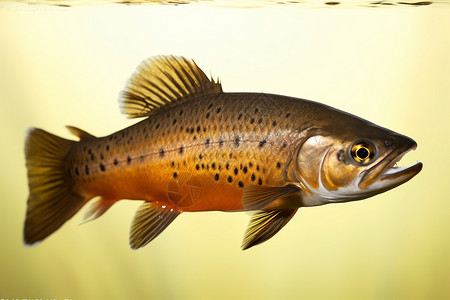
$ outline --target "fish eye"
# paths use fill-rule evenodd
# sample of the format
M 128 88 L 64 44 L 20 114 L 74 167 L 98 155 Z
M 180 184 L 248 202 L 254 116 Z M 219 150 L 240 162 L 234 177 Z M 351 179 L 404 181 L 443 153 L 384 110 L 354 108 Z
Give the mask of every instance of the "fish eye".
M 367 164 L 371 162 L 375 156 L 376 152 L 376 147 L 371 143 L 367 141 L 360 141 L 356 143 L 351 147 L 351 156 L 356 163 L 364 165 Z

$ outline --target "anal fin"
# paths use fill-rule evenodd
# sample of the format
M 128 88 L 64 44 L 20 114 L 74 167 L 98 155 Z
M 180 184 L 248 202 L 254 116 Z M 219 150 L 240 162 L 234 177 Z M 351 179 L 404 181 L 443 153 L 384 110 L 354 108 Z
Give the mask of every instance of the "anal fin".
M 255 214 L 251 219 L 247 228 L 242 246 L 242 249 L 245 250 L 251 247 L 266 241 L 272 237 L 288 223 L 298 210 L 296 209 L 280 209 L 276 210 L 262 211 Z
M 83 223 L 89 222 L 96 219 L 104 214 L 113 204 L 117 202 L 116 200 L 112 200 L 102 197 L 100 197 L 100 198 L 96 200 L 91 204 L 89 208 L 86 212 L 84 216 L 84 221 Z
M 155 238 L 170 225 L 173 220 L 181 213 L 178 210 L 170 208 L 160 208 L 154 205 L 150 202 L 144 202 L 139 208 L 134 217 L 131 227 L 129 241 L 132 249 L 137 249 L 146 245 Z

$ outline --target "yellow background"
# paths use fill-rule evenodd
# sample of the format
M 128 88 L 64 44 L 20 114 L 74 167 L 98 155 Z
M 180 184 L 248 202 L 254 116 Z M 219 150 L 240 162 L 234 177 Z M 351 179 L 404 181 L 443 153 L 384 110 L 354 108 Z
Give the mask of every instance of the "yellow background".
M 450 101 L 450 11 L 449 6 L 361 8 L 307 8 L 275 5 L 254 9 L 215 7 L 211 5 L 192 4 L 176 6 L 118 6 L 61 8 L 29 7 L 0 9 L 0 254 L 0 298 L 139 299 L 450 299 L 450 161 L 449 157 Z M 247 213 L 184 213 L 157 239 L 139 251 L 130 250 L 128 244 L 129 225 L 139 202 L 121 201 L 96 221 L 81 225 L 83 210 L 40 245 L 28 248 L 22 244 L 22 230 L 28 193 L 23 147 L 26 128 L 36 126 L 65 137 L 71 137 L 63 125 L 76 125 L 95 135 L 105 135 L 134 123 L 119 113 L 117 100 L 119 92 L 141 59 L 158 54 L 175 54 L 194 58 L 204 71 L 220 77 L 225 91 L 269 92 L 316 100 L 352 113 L 409 136 L 418 141 L 418 149 L 404 157 L 402 164 L 407 165 L 418 160 L 424 163 L 424 170 L 409 182 L 391 191 L 363 201 L 301 209 L 290 223 L 270 241 L 246 251 L 240 251 L 241 240 L 249 218 Z

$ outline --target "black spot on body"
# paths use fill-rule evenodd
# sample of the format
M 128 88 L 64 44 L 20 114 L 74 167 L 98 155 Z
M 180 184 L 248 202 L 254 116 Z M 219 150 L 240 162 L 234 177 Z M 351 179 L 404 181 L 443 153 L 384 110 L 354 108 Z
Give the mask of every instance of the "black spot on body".
M 196 131 L 198 133 L 200 133 L 201 129 L 201 127 L 199 126 L 197 126 Z
M 210 115 L 209 111 L 208 113 L 207 111 L 206 118 L 208 119 Z
M 106 145 L 106 151 L 109 151 L 110 147 L 109 145 Z
M 243 169 L 243 173 L 246 174 L 248 172 L 248 168 L 245 166 Z
M 253 165 L 253 163 L 251 162 L 249 162 L 249 167 L 252 167 Z
M 194 127 L 192 127 L 192 129 L 191 127 L 189 132 L 192 134 L 194 133 Z
M 264 140 L 259 143 L 259 147 L 262 148 L 267 142 L 268 141 Z
M 241 188 L 245 187 L 244 186 L 243 182 L 241 181 L 238 182 L 238 187 Z
M 210 144 L 210 140 L 208 137 L 205 142 L 205 145 L 209 145 Z
M 198 169 L 199 171 L 200 167 L 197 163 L 196 168 L 197 171 Z
M 238 119 L 239 121 L 242 117 L 242 112 L 240 115 L 239 113 Z
M 214 163 L 212 163 L 211 167 L 214 171 L 216 168 L 216 164 Z
M 203 155 L 201 154 L 199 154 L 199 159 L 202 159 L 203 157 Z
M 211 103 L 210 103 L 207 109 L 208 109 L 208 110 L 212 108 L 213 104 Z
M 234 174 L 237 175 L 238 173 L 238 168 L 235 168 L 234 170 Z
M 131 157 L 129 156 L 127 156 L 127 164 L 130 164 L 131 162 Z
M 183 110 L 180 110 L 179 115 L 181 116 L 183 114 Z
M 172 123 L 172 125 L 175 125 L 177 123 L 177 119 L 174 119 Z
M 214 178 L 217 182 L 219 179 L 219 175 L 217 172 L 214 177 Z
M 281 150 L 285 149 L 287 147 L 287 143 L 285 142 L 284 142 L 281 148 Z
M 262 182 L 261 177 L 258 181 L 258 185 L 262 185 Z
M 229 163 L 226 163 L 226 166 L 225 166 L 228 171 L 229 169 Z
M 221 108 L 219 108 L 221 107 L 217 108 L 216 113 L 220 113 L 221 112 Z
M 281 168 L 281 163 L 279 162 L 277 162 L 276 168 L 279 169 Z
M 175 162 L 173 160 L 171 163 L 172 168 L 173 167 L 175 167 Z
M 176 179 L 177 179 L 178 175 L 177 172 L 174 172 L 173 174 L 173 178 Z
M 251 118 L 250 121 L 251 124 L 253 124 L 255 120 L 254 118 Z
M 89 175 L 89 169 L 88 165 L 85 165 L 85 174 L 88 175 Z
M 253 173 L 251 176 L 251 181 L 255 181 L 256 179 L 256 177 Z
M 275 121 L 273 121 L 272 126 L 276 126 L 277 124 L 277 122 Z
M 263 120 L 261 117 L 258 121 L 258 124 L 261 124 Z
M 224 141 L 222 140 L 219 141 L 219 146 L 222 147 L 224 143 Z
M 232 177 L 230 176 L 228 176 L 227 180 L 230 184 L 232 181 Z
M 255 108 L 254 113 L 258 113 L 259 111 L 259 109 L 257 108 Z
M 289 118 L 291 114 L 292 113 L 288 113 L 284 116 L 287 118 Z
M 106 170 L 104 165 L 103 165 L 101 162 L 99 166 L 100 168 L 100 169 L 102 172 Z
M 78 177 L 79 176 L 79 172 L 77 167 L 75 167 L 75 173 Z
M 115 158 L 113 163 L 115 164 L 113 165 L 118 165 L 118 161 L 117 158 Z
M 236 147 L 238 147 L 240 143 L 240 137 L 236 136 L 235 139 L 235 141 L 234 142 Z
M 165 153 L 164 149 L 162 147 L 159 152 L 159 156 L 162 157 L 164 157 Z
M 159 129 L 160 125 L 159 122 L 155 127 L 155 129 Z

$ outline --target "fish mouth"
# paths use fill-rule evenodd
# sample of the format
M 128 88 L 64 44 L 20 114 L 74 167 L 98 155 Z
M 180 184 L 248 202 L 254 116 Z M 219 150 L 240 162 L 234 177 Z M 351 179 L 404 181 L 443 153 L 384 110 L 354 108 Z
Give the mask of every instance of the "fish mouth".
M 407 153 L 416 149 L 417 145 L 412 139 L 410 144 L 392 151 L 374 166 L 366 171 L 358 184 L 359 189 L 367 189 L 369 188 L 380 192 L 388 190 L 408 181 L 420 172 L 423 166 L 422 162 L 418 162 L 412 165 L 404 167 L 398 166 L 397 164 Z

